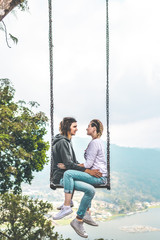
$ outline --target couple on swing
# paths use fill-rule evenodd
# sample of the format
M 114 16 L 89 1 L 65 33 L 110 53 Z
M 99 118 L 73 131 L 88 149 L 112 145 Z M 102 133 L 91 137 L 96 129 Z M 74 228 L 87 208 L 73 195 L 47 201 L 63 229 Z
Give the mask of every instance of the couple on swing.
M 76 158 L 72 145 L 71 141 L 72 137 L 76 134 L 77 128 L 77 121 L 73 118 L 69 117 L 65 117 L 60 123 L 60 134 L 56 135 L 53 142 L 53 157 L 54 161 L 53 170 L 53 181 L 56 185 L 60 183 L 64 187 L 65 199 L 64 204 L 58 208 L 61 211 L 54 216 L 53 215 L 53 219 L 56 220 L 60 219 L 72 213 L 73 202 L 72 199 L 74 191 L 75 190 L 84 192 L 84 196 L 81 200 L 80 205 L 78 209 L 76 218 L 70 223 L 76 233 L 82 237 L 86 238 L 89 236 L 84 229 L 83 222 L 84 222 L 93 226 L 99 226 L 92 218 L 90 214 L 91 202 L 95 194 L 95 189 L 93 185 L 105 184 L 107 180 L 107 171 L 103 141 L 100 138 L 102 134 L 103 130 L 103 126 L 101 122 L 97 119 L 93 119 L 89 124 L 87 128 L 87 135 L 91 136 L 92 139 L 87 148 L 84 155 L 85 160 L 85 164 L 79 164 Z

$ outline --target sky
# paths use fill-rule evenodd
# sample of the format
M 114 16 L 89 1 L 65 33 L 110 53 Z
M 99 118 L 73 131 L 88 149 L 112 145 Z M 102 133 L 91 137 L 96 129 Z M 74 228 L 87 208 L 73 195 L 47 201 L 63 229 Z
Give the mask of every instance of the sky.
M 109 0 L 109 15 L 110 51 L 109 74 L 110 104 L 110 127 L 111 143 L 127 147 L 160 148 L 160 113 L 159 109 L 160 101 L 160 45 L 160 32 L 159 27 L 160 17 L 159 12 L 160 4 L 159 0 Z M 82 137 L 86 136 L 86 128 L 90 120 L 98 117 L 106 127 L 105 110 L 106 76 L 105 30 L 106 16 L 105 0 L 53 0 L 53 13 L 54 77 L 54 117 L 55 133 L 57 133 L 60 120 L 65 116 L 71 116 L 77 118 L 79 131 L 76 135 Z M 29 1 L 29 11 L 23 12 L 16 10 L 14 14 L 9 14 L 4 20 L 7 27 L 7 31 L 19 39 L 17 46 L 10 41 L 11 49 L 6 46 L 4 31 L 0 31 L 0 78 L 9 78 L 12 82 L 16 90 L 15 100 L 36 101 L 40 104 L 39 110 L 44 111 L 50 119 L 50 90 L 49 67 L 48 24 L 48 1 L 40 0 Z M 106 139 L 105 132 L 102 138 Z

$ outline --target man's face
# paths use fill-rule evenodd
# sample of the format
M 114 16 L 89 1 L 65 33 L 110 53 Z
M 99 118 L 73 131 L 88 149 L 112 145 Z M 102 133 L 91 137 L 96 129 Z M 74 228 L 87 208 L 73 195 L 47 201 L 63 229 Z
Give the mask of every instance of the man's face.
M 78 129 L 77 128 L 77 122 L 73 122 L 70 127 L 70 132 L 71 136 L 75 135 Z

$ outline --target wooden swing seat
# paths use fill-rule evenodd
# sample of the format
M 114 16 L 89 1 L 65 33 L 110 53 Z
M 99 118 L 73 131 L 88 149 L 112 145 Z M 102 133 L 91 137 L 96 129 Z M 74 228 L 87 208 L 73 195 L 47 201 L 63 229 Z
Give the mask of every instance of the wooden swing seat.
M 96 188 L 108 188 L 106 189 L 110 190 L 110 186 L 107 182 L 106 184 L 94 185 L 92 185 Z M 50 187 L 52 190 L 56 190 L 58 188 L 63 188 L 63 186 L 59 184 L 50 183 Z

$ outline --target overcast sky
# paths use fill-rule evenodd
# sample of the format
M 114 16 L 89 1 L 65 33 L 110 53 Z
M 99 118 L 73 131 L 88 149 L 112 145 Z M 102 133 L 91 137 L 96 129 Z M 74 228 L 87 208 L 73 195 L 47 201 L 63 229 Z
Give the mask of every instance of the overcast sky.
M 110 0 L 109 5 L 110 53 L 110 120 L 111 142 L 123 146 L 128 146 L 160 148 L 160 63 L 160 32 L 159 28 L 160 16 L 159 12 L 160 6 L 160 0 Z M 92 118 L 99 118 L 105 124 L 105 88 L 106 84 L 105 45 L 105 0 L 53 0 L 53 24 L 54 46 L 54 89 L 55 111 L 55 126 L 56 132 L 60 120 L 65 116 L 74 116 L 78 121 L 78 136 L 85 136 L 86 132 L 86 127 Z M 15 36 L 19 39 L 18 45 L 13 45 L 10 41 L 11 49 L 7 47 L 5 40 L 4 32 L 0 31 L 0 78 L 9 78 L 13 83 L 16 90 L 16 100 L 22 99 L 26 101 L 34 100 L 40 103 L 40 110 L 45 112 L 49 117 L 49 89 L 50 85 L 49 81 L 48 30 L 48 1 L 40 0 L 29 1 L 30 12 L 23 13 L 16 11 L 17 19 L 13 14 L 9 14 L 4 20 L 7 26 L 8 32 Z

